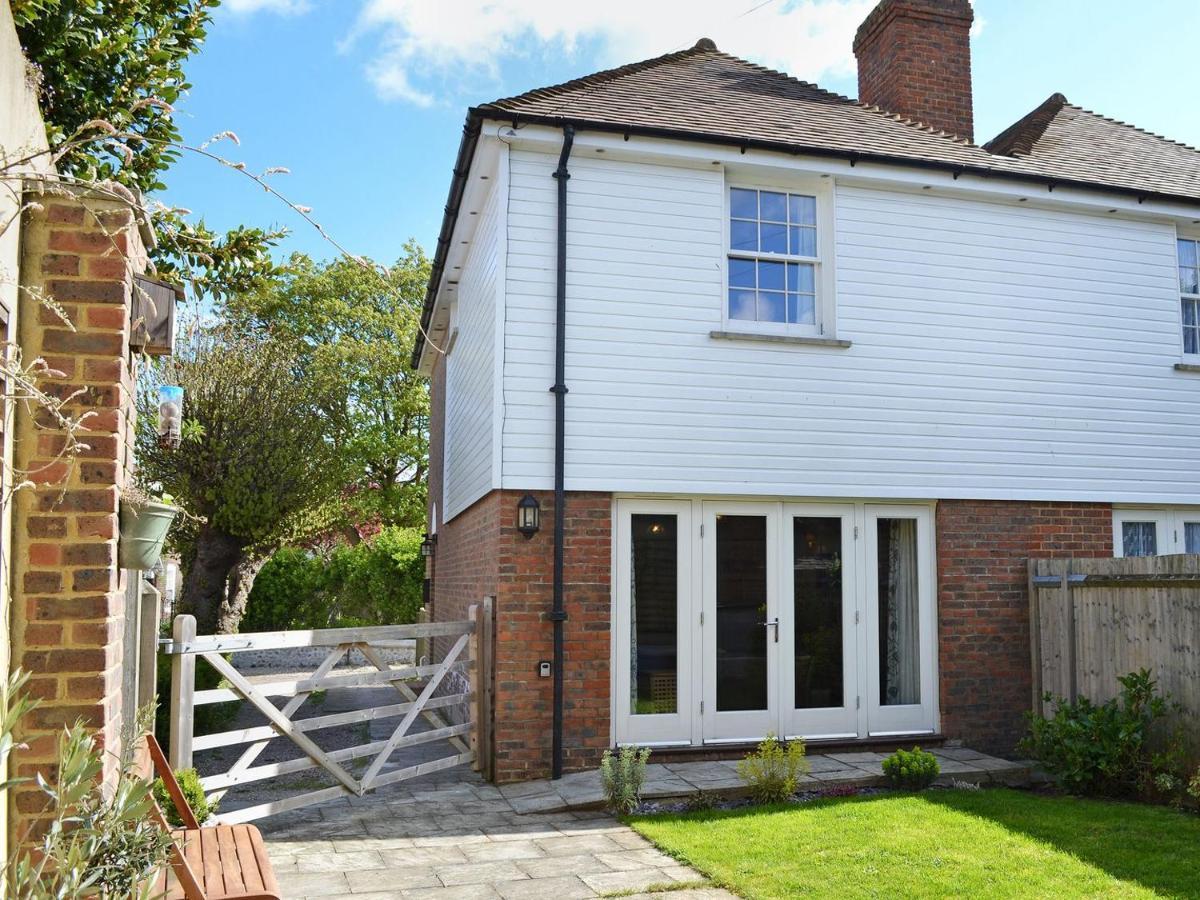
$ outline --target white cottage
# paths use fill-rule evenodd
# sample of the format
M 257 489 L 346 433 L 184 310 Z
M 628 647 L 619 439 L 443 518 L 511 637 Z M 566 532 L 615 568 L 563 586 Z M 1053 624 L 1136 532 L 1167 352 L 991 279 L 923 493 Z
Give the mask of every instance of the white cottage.
M 882 0 L 856 35 L 861 99 L 854 101 L 720 52 L 713 42 L 469 110 L 413 362 L 431 377 L 433 400 L 430 509 L 432 613 L 453 620 L 486 593 L 496 597 L 495 770 L 503 781 L 592 766 L 601 750 L 624 742 L 709 752 L 777 734 L 851 745 L 958 738 L 991 752 L 1012 748 L 1030 704 L 1027 558 L 1200 551 L 1200 286 L 1200 151 L 1074 106 L 1058 93 L 988 144 L 974 143 L 967 0 Z

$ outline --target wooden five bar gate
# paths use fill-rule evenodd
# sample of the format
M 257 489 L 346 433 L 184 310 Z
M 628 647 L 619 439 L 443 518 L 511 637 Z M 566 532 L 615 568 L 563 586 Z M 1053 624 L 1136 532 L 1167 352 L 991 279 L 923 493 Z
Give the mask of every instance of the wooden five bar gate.
M 470 608 L 467 620 L 392 626 L 196 636 L 194 617 L 184 615 L 174 619 L 172 640 L 162 642 L 159 651 L 171 657 L 170 763 L 175 770 L 192 767 L 194 753 L 221 747 L 248 745 L 226 771 L 201 778 L 201 785 L 214 801 L 237 786 L 310 769 L 322 769 L 336 781 L 334 786 L 221 813 L 221 822 L 242 822 L 346 795 L 361 796 L 377 788 L 469 763 L 486 778 L 490 778 L 490 738 L 493 606 L 491 597 Z M 312 647 L 330 649 L 308 678 L 253 683 L 225 657 L 243 652 Z M 335 688 L 393 687 L 400 702 L 299 719 L 293 718 L 312 693 Z M 250 704 L 268 721 L 266 725 L 202 735 L 194 734 L 194 711 L 197 706 L 241 700 Z M 325 752 L 310 736 L 313 731 L 395 717 L 401 718 L 387 739 Z M 438 638 L 450 645 L 440 661 L 392 667 L 385 654 L 403 641 Z M 384 767 L 398 749 L 446 740 L 454 752 L 447 756 L 388 771 Z M 275 738 L 287 739 L 304 754 L 297 759 L 254 765 L 258 758 Z M 196 691 L 194 682 L 197 658 L 214 668 L 228 687 Z M 350 651 L 358 651 L 375 671 L 335 675 L 334 669 Z M 466 721 L 450 723 L 442 713 L 467 708 Z M 352 773 L 353 760 L 370 759 L 361 774 Z M 429 724 L 430 730 L 415 732 L 411 729 L 419 716 Z M 287 698 L 278 706 L 271 698 Z M 437 693 L 446 684 L 452 692 Z

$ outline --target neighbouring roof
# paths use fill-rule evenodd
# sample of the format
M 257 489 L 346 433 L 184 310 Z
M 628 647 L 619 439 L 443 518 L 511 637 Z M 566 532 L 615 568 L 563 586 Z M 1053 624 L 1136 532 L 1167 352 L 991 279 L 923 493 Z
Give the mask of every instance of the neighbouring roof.
M 740 147 L 908 165 L 1120 192 L 1141 197 L 1191 202 L 1200 201 L 1200 151 L 1069 104 L 1061 94 L 1056 94 L 989 143 L 982 146 L 719 51 L 711 40 L 702 39 L 692 48 L 487 103 L 470 109 L 436 255 L 422 323 L 428 324 L 463 185 L 482 119 L 553 125 L 571 124 L 582 129 L 694 140 Z M 413 355 L 414 365 L 421 354 L 423 340 L 419 337 Z

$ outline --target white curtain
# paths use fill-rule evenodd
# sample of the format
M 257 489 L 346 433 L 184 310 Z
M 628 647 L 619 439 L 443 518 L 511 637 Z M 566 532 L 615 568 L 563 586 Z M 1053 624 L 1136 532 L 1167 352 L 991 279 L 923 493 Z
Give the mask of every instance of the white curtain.
M 888 570 L 887 595 L 885 599 L 887 644 L 886 657 L 886 688 L 884 700 L 885 705 L 914 704 L 920 702 L 919 608 L 917 552 L 917 521 L 912 519 L 891 519 L 887 546 Z

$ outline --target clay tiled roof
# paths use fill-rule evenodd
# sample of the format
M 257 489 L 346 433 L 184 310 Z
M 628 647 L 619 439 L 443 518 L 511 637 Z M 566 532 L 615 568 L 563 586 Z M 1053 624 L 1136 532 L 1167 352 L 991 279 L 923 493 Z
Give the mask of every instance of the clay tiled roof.
M 1141 192 L 1200 198 L 1200 151 L 1188 146 L 1070 104 L 1062 94 L 1054 94 L 1033 111 L 984 146 L 989 152 L 1005 157 L 1008 169 L 1070 180 L 1077 180 Z
M 485 104 L 472 111 L 484 117 L 553 123 L 568 122 L 615 131 L 681 137 L 802 152 L 1030 177 L 1040 181 L 1071 182 L 1132 192 L 1200 200 L 1200 151 L 1075 107 L 1057 94 L 986 146 L 980 146 L 719 51 L 705 38 L 689 49 Z

